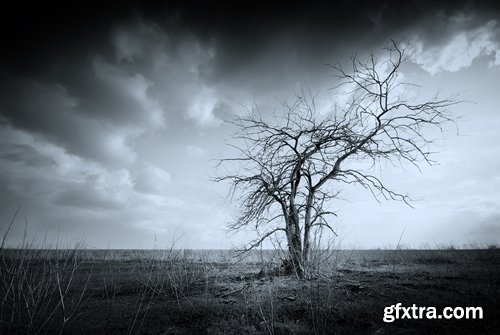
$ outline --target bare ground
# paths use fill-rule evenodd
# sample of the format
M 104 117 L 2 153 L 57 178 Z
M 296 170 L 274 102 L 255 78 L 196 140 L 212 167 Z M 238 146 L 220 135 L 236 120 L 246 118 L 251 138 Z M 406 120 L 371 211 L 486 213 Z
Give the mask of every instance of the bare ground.
M 87 259 L 80 263 L 65 301 L 68 311 L 82 293 L 82 287 L 86 288 L 78 312 L 62 327 L 62 333 L 73 334 L 326 334 L 497 334 L 500 321 L 500 250 L 406 250 L 392 251 L 382 250 L 344 252 L 317 263 L 307 280 L 299 280 L 293 276 L 284 276 L 274 271 L 275 262 L 270 258 L 266 261 L 248 260 L 239 261 L 178 257 L 166 260 L 143 257 L 124 259 Z M 403 319 L 388 323 L 383 322 L 384 308 L 397 303 L 407 306 L 435 306 L 439 312 L 446 306 L 457 307 L 476 306 L 484 308 L 483 320 L 425 320 Z M 41 329 L 40 333 L 51 333 L 61 330 L 58 313 L 48 327 Z M 23 326 L 6 325 L 4 320 L 3 333 L 23 333 Z

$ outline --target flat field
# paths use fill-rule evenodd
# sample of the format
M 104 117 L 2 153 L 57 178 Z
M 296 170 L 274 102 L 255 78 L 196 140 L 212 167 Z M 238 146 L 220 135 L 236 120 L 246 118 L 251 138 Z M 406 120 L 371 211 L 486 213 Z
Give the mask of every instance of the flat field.
M 291 275 L 284 275 L 279 272 L 280 253 L 272 251 L 256 251 L 243 258 L 234 257 L 234 252 L 213 250 L 16 250 L 0 250 L 0 334 L 314 334 L 497 334 L 500 326 L 500 250 L 391 250 L 333 251 L 317 252 L 312 262 L 308 278 L 300 280 Z M 384 308 L 398 303 L 403 306 L 434 307 L 440 315 L 445 307 L 482 307 L 483 319 L 450 319 L 420 320 L 406 317 L 389 323 L 383 322 Z

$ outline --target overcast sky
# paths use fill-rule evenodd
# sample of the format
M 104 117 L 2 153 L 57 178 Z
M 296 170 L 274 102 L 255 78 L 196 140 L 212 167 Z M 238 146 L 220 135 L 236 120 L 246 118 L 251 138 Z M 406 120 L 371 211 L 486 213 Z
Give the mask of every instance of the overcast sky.
M 458 93 L 468 102 L 457 106 L 459 137 L 454 128 L 447 129 L 434 149 L 439 166 L 422 166 L 422 172 L 407 166 L 381 166 L 378 170 L 389 187 L 412 196 L 414 209 L 397 202 L 377 202 L 359 188 L 347 189 L 334 207 L 339 212 L 333 223 L 344 246 L 363 248 L 395 246 L 404 230 L 401 243 L 414 247 L 500 243 L 500 10 L 486 2 L 448 1 L 331 1 L 331 5 L 259 1 L 205 1 L 198 4 L 175 0 L 160 6 L 146 6 L 123 0 L 117 7 L 74 3 L 25 5 L 16 9 L 4 8 L 1 22 L 2 46 L 0 66 L 0 226 L 3 233 L 18 206 L 22 209 L 8 241 L 14 246 L 22 239 L 26 215 L 29 236 L 66 241 L 84 239 L 91 248 L 146 248 L 168 246 L 175 235 L 179 248 L 229 248 L 253 237 L 250 233 L 226 234 L 226 225 L 233 217 L 236 205 L 226 202 L 227 187 L 210 181 L 215 174 L 213 159 L 225 154 L 225 141 L 233 129 L 222 120 L 243 112 L 253 100 L 263 113 L 272 113 L 282 100 L 309 86 L 324 102 L 335 82 L 328 64 L 346 63 L 353 52 L 361 56 L 380 51 L 389 38 L 407 44 L 409 61 L 401 70 L 405 80 L 422 86 L 411 93 L 424 100 L 438 91 L 444 97 Z

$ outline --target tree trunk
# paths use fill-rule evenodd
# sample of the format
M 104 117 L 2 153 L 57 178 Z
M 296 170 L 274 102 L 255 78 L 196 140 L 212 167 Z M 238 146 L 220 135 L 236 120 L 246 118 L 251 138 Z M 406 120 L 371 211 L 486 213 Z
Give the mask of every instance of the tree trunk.
M 304 227 L 304 232 L 303 251 L 303 259 L 304 263 L 307 263 L 309 261 L 310 243 L 310 237 L 309 239 L 310 231 L 310 226 L 309 224 L 305 224 Z
M 309 193 L 306 204 L 304 221 L 304 225 L 303 248 L 303 259 L 304 263 L 307 263 L 309 259 L 310 245 L 310 240 L 311 216 L 311 211 L 314 198 L 314 190 L 313 190 L 309 192 Z
M 314 199 L 314 189 L 309 189 L 309 193 L 307 197 L 307 199 L 304 218 L 304 248 L 302 258 L 304 261 L 306 264 L 309 260 L 310 241 L 309 236 L 311 229 L 311 211 Z
M 305 274 L 304 267 L 303 253 L 300 232 L 299 228 L 299 224 L 293 216 L 291 216 L 290 221 L 288 225 L 287 235 L 287 239 L 289 250 L 290 263 L 291 269 L 299 278 L 303 278 Z

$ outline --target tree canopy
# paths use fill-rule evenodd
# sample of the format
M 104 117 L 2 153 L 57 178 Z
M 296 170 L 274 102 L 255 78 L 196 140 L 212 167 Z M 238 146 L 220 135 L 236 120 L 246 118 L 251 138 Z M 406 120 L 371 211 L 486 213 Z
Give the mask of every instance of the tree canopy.
M 239 163 L 233 173 L 225 174 L 215 180 L 230 182 L 232 195 L 236 194 L 241 206 L 239 215 L 229 229 L 238 230 L 248 226 L 253 227 L 260 232 L 260 238 L 250 243 L 244 250 L 252 249 L 277 232 L 283 232 L 287 239 L 290 264 L 299 277 L 304 275 L 311 248 L 311 231 L 316 228 L 327 228 L 334 232 L 330 218 L 336 214 L 326 209 L 326 205 L 336 198 L 339 191 L 326 186 L 333 183 L 358 184 L 369 190 L 374 197 L 402 201 L 409 204 L 410 199 L 407 195 L 386 187 L 381 179 L 360 166 L 369 162 L 372 169 L 384 161 L 406 161 L 418 168 L 421 162 L 433 164 L 430 150 L 436 135 L 429 128 L 442 130 L 444 125 L 454 121 L 454 114 L 448 109 L 461 101 L 457 97 L 441 99 L 437 94 L 424 102 L 418 102 L 405 98 L 404 89 L 415 84 L 400 82 L 401 65 L 406 61 L 404 50 L 393 41 L 384 48 L 384 59 L 380 62 L 372 52 L 366 61 L 362 61 L 355 54 L 351 59 L 351 67 L 346 69 L 339 65 L 330 66 L 339 81 L 332 92 L 343 95 L 344 105 L 332 104 L 327 111 L 317 109 L 314 95 L 302 91 L 291 103 L 284 103 L 281 114 L 269 117 L 255 108 L 248 115 L 229 121 L 235 130 L 230 145 L 239 153 L 234 157 L 220 159 L 220 164 Z

